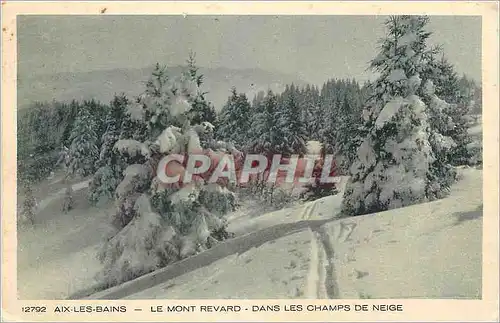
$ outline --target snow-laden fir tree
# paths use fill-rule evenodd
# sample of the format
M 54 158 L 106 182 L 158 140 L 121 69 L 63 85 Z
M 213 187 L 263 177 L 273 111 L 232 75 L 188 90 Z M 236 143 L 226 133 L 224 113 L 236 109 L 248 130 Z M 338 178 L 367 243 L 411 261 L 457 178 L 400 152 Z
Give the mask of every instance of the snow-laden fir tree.
M 469 123 L 470 115 L 474 109 L 475 103 L 475 95 L 476 87 L 473 81 L 469 81 L 464 75 L 459 81 L 459 97 L 457 101 L 454 105 L 455 107 L 451 116 L 455 126 L 453 130 L 450 134 L 450 137 L 455 141 L 457 145 L 451 152 L 451 163 L 454 165 L 463 165 L 470 164 L 470 161 L 475 152 L 470 150 L 468 147 L 472 143 L 472 139 L 469 134 Z
M 347 184 L 342 207 L 343 213 L 347 215 L 356 215 L 369 213 L 411 205 L 439 197 L 447 188 L 440 185 L 437 176 L 446 170 L 434 168 L 435 157 L 429 139 L 429 127 L 426 106 L 417 93 L 421 85 L 420 74 L 423 70 L 423 55 L 426 50 L 426 40 L 430 34 L 423 30 L 428 21 L 428 17 L 416 16 L 392 16 L 386 22 L 388 33 L 381 46 L 381 51 L 371 63 L 371 67 L 381 74 L 374 85 L 374 93 L 371 106 L 363 112 L 367 134 L 357 151 L 357 157 L 350 169 L 351 178 Z
M 336 156 L 341 171 L 345 171 L 346 166 L 351 164 L 357 147 L 357 140 L 359 133 L 358 129 L 361 124 L 361 117 L 362 103 L 365 101 L 363 92 L 356 81 L 347 79 L 342 79 L 338 80 L 332 79 L 326 82 L 321 89 L 320 106 L 315 121 L 318 126 L 317 139 L 324 144 L 326 152 Z
M 46 178 L 54 170 L 54 166 L 57 160 L 57 150 L 61 144 L 66 124 L 64 118 L 65 112 L 61 107 L 63 105 L 56 102 L 46 103 L 34 102 L 30 108 L 19 111 L 17 123 L 18 126 L 17 131 L 17 162 L 19 179 L 37 182 Z
M 70 138 L 71 144 L 69 148 L 69 164 L 67 170 L 67 175 L 83 177 L 93 174 L 95 168 L 95 164 L 99 157 L 98 143 L 99 139 L 96 132 L 96 122 L 87 108 L 82 108 L 78 111 L 78 115 L 71 133 Z
M 58 153 L 58 159 L 55 165 L 56 168 L 61 167 L 66 173 L 68 169 L 71 161 L 70 151 L 69 148 L 64 145 L 61 145 L 61 147 Z
M 323 116 L 318 134 L 318 140 L 322 143 L 327 154 L 333 154 L 335 151 L 335 142 L 337 131 L 339 114 L 338 111 L 338 106 L 339 104 L 337 100 L 329 102 L 331 103 L 323 105 L 322 109 L 322 114 Z
M 257 110 L 258 112 L 252 115 L 250 138 L 249 151 L 253 153 L 259 153 L 269 155 L 278 152 L 276 147 L 278 138 L 277 137 L 277 125 L 275 117 L 278 103 L 276 95 L 271 91 L 269 90 L 266 96 L 262 100 L 259 105 L 261 108 Z
M 349 168 L 355 160 L 357 149 L 361 143 L 360 138 L 363 138 L 362 127 L 363 123 L 362 114 L 363 107 L 366 99 L 364 90 L 357 82 L 352 81 L 345 95 L 343 109 L 348 117 L 344 118 L 343 122 L 339 125 L 337 139 L 338 150 L 340 157 L 338 161 L 338 168 L 344 173 L 348 173 Z
M 233 142 L 239 149 L 247 144 L 247 140 L 250 130 L 251 110 L 251 106 L 245 94 L 242 93 L 238 94 L 236 88 L 231 88 L 231 95 L 228 100 L 220 112 L 217 133 L 217 138 L 224 141 Z
M 196 82 L 191 82 L 192 78 L 169 79 L 164 69 L 157 69 L 148 85 L 145 93 L 126 110 L 135 122 L 142 124 L 147 131 L 143 140 L 128 138 L 122 138 L 115 143 L 114 149 L 119 153 L 135 159 L 123 172 L 123 179 L 118 185 L 115 192 L 116 211 L 113 215 L 112 221 L 116 229 L 110 236 L 102 247 L 99 257 L 104 266 L 98 278 L 109 286 L 123 282 L 204 250 L 229 236 L 225 229 L 226 225 L 225 214 L 236 206 L 235 194 L 217 184 L 207 184 L 200 179 L 181 187 L 176 184 L 169 185 L 161 183 L 157 176 L 157 167 L 161 158 L 169 154 L 185 154 L 202 151 L 199 134 L 208 127 L 200 125 L 191 126 L 190 117 L 191 103 L 189 98 L 194 98 L 199 90 Z
M 252 105 L 251 103 L 252 109 L 252 111 L 258 112 L 262 112 L 261 111 L 262 102 L 263 102 L 266 95 L 266 92 L 264 91 L 259 91 L 254 97 L 252 100 Z M 269 90 L 268 91 L 269 93 Z
M 346 92 L 340 106 L 336 124 L 333 129 L 335 134 L 333 143 L 335 147 L 334 152 L 337 167 L 342 174 L 346 174 L 356 157 L 356 150 L 360 143 L 358 142 L 359 136 L 359 128 L 361 124 L 360 112 L 355 104 L 356 104 L 351 96 Z
M 456 105 L 447 103 L 436 95 L 434 86 L 432 80 L 428 79 L 425 83 L 422 90 L 422 100 L 427 103 L 427 110 L 429 117 L 429 141 L 433 150 L 435 159 L 432 165 L 433 173 L 432 178 L 436 179 L 442 188 L 449 188 L 456 178 L 456 172 L 450 163 L 451 159 L 451 153 L 457 144 L 450 135 L 455 127 L 455 123 L 450 115 L 451 111 L 455 110 Z M 446 190 L 442 192 L 438 192 L 438 197 L 442 197 Z
M 423 84 L 427 84 L 427 87 L 422 87 L 422 96 L 425 103 L 436 106 L 435 96 L 439 99 L 441 108 L 435 109 L 431 109 L 430 115 L 431 119 L 442 119 L 444 116 L 447 120 L 445 125 L 438 120 L 431 124 L 432 129 L 442 135 L 451 138 L 454 142 L 453 146 L 448 149 L 446 158 L 448 162 L 454 165 L 460 165 L 467 164 L 471 156 L 467 146 L 471 141 L 468 131 L 468 118 L 474 104 L 473 99 L 474 89 L 459 78 L 452 65 L 444 56 L 439 48 L 433 48 L 425 57 L 426 63 L 423 74 Z M 442 54 L 439 60 L 435 58 L 437 54 Z M 426 95 L 431 91 L 431 95 Z
M 121 126 L 124 120 L 125 107 L 129 104 L 126 96 L 122 94 L 114 97 L 110 105 L 110 108 L 106 117 L 105 124 L 106 129 L 101 139 L 101 145 L 99 157 L 97 164 L 98 169 L 94 175 L 89 185 L 88 198 L 91 203 L 96 204 L 103 200 L 112 199 L 116 187 L 121 179 L 124 166 L 124 162 L 121 157 L 114 149 L 114 145 L 120 139 Z
M 125 109 L 129 103 L 127 97 L 123 94 L 119 95 L 115 95 L 111 103 L 105 122 L 105 131 L 101 139 L 102 144 L 101 146 L 98 163 L 96 164 L 100 167 L 112 164 L 116 156 L 113 152 L 114 145 L 118 139 L 119 141 L 122 123 L 124 121 Z
M 307 129 L 300 119 L 301 112 L 298 102 L 297 88 L 292 84 L 282 95 L 281 103 L 282 103 L 276 113 L 277 133 L 277 146 L 278 152 L 285 156 L 290 156 L 294 154 L 301 155 L 306 154 Z
M 200 124 L 203 122 L 215 123 L 216 117 L 216 113 L 214 108 L 212 104 L 206 100 L 205 95 L 208 93 L 200 91 L 196 91 L 188 93 L 191 105 L 191 108 L 188 114 L 188 118 L 189 118 L 192 124 Z M 196 65 L 195 60 L 195 54 L 191 52 L 187 61 L 187 71 L 184 72 L 185 78 L 189 80 L 190 82 L 194 82 L 198 88 L 201 88 L 203 81 L 203 75 L 199 73 L 199 69 Z
M 319 110 L 320 102 L 319 90 L 314 86 L 308 84 L 304 89 L 300 91 L 300 108 L 301 114 L 300 118 L 306 129 L 307 138 L 311 140 L 319 140 L 318 135 L 319 127 L 321 124 L 318 119 L 318 114 Z

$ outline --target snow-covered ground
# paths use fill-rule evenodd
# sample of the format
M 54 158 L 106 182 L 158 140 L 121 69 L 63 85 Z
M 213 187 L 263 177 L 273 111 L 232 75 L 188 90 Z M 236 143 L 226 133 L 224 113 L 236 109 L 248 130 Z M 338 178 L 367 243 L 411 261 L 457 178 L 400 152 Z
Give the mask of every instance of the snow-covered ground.
M 93 278 L 100 266 L 94 254 L 108 229 L 106 208 L 101 209 L 90 207 L 87 202 L 84 190 L 88 183 L 87 181 L 72 185 L 75 192 L 75 209 L 67 214 L 61 212 L 62 203 L 61 198 L 64 190 L 53 193 L 40 201 L 35 226 L 23 225 L 18 228 L 18 296 L 22 299 L 53 299 L 66 298 L 69 294 L 95 283 Z
M 481 296 L 482 214 L 482 170 L 471 168 L 461 168 L 462 178 L 453 188 L 450 196 L 441 200 L 380 213 L 337 220 L 343 193 L 272 212 L 259 212 L 258 204 L 244 204 L 242 209 L 230 215 L 229 229 L 236 237 L 205 252 L 111 289 L 94 294 L 88 298 L 363 298 L 476 298 Z M 36 227 L 20 226 L 18 230 L 18 296 L 22 299 L 62 299 L 95 285 L 94 275 L 101 267 L 94 255 L 108 229 L 108 213 L 113 209 L 111 204 L 98 208 L 90 207 L 86 199 L 87 180 L 74 185 L 76 208 L 67 214 L 61 213 L 62 186 L 57 181 L 38 189 L 39 209 Z M 477 141 L 481 136 L 481 129 L 476 126 L 469 129 Z M 347 179 L 342 178 L 341 190 Z
M 97 284 L 94 277 L 101 267 L 95 256 L 101 242 L 109 229 L 108 220 L 108 214 L 113 208 L 112 204 L 100 208 L 90 207 L 86 199 L 86 188 L 89 184 L 87 180 L 73 184 L 73 189 L 75 193 L 75 209 L 67 214 L 61 214 L 62 199 L 64 192 L 64 188 L 53 190 L 44 198 L 40 197 L 39 212 L 36 216 L 37 224 L 33 227 L 29 225 L 20 226 L 18 233 L 18 289 L 19 297 L 23 299 L 63 299 Z M 242 209 L 229 215 L 229 231 L 239 236 L 252 232 L 282 224 L 306 220 L 323 219 L 337 215 L 340 210 L 341 194 L 328 198 L 324 198 L 310 203 L 300 204 L 273 212 L 259 212 L 260 205 L 244 203 Z M 347 178 L 344 178 L 340 185 L 345 185 Z M 41 275 L 45 279 L 40 281 Z
M 454 186 L 451 196 L 442 200 L 376 214 L 332 221 L 340 209 L 341 194 L 258 216 L 234 215 L 229 227 L 238 237 L 197 256 L 90 297 L 117 298 L 282 298 L 439 297 L 477 297 L 481 292 L 482 171 L 471 168 L 460 169 L 463 179 Z M 100 267 L 94 255 L 107 229 L 106 209 L 88 208 L 82 191 L 75 210 L 65 215 L 58 214 L 60 205 L 54 200 L 38 214 L 43 223 L 33 228 L 25 228 L 19 232 L 18 277 L 19 297 L 25 299 L 61 299 L 95 284 L 93 277 Z
M 336 270 L 336 282 L 342 298 L 480 298 L 482 282 L 482 171 L 474 169 L 461 169 L 463 179 L 454 187 L 450 197 L 437 201 L 367 216 L 351 218 L 324 226 L 337 255 L 333 264 Z M 349 235 L 340 235 L 341 228 L 353 229 Z
M 301 204 L 296 204 L 286 208 L 272 212 L 261 213 L 262 206 L 258 206 L 259 201 L 253 201 L 254 203 L 243 204 L 241 209 L 228 216 L 229 222 L 228 231 L 235 233 L 237 236 L 246 233 L 270 227 L 274 225 L 301 221 L 304 220 L 315 220 L 331 218 L 337 216 L 340 210 L 343 192 L 348 179 L 345 175 L 338 184 L 339 194 L 329 197 L 322 198 L 312 202 Z
M 88 298 L 114 299 L 119 298 L 139 299 L 260 298 L 479 298 L 481 294 L 482 244 L 482 171 L 471 168 L 460 169 L 463 179 L 454 187 L 451 196 L 442 200 L 364 216 L 342 219 L 311 220 L 278 224 L 244 235 L 220 245 L 204 253 L 111 289 L 94 294 Z M 328 197 L 319 201 L 311 202 L 299 211 L 291 214 L 306 214 L 307 207 L 315 207 L 317 212 L 328 212 L 335 197 Z M 277 212 L 262 217 L 278 217 Z M 286 211 L 280 211 L 286 218 Z

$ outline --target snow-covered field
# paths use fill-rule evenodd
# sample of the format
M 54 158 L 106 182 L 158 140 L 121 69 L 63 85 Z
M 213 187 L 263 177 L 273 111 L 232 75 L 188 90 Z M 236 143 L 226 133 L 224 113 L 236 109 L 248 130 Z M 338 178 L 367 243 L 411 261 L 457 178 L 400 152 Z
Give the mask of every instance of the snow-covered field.
M 477 298 L 481 296 L 482 214 L 482 170 L 464 167 L 460 171 L 462 178 L 453 188 L 450 197 L 437 201 L 353 218 L 337 219 L 343 193 L 269 213 L 255 211 L 258 205 L 243 205 L 242 209 L 230 215 L 229 231 L 236 233 L 236 237 L 205 252 L 111 289 L 93 294 L 91 298 L 288 298 Z M 86 199 L 86 182 L 74 183 L 76 209 L 66 214 L 61 213 L 61 189 L 54 181 L 52 189 L 42 188 L 36 227 L 18 226 L 18 296 L 22 299 L 62 299 L 96 284 L 93 277 L 101 267 L 94 255 L 109 227 L 107 213 L 113 209 L 111 204 L 98 208 L 90 207 Z M 476 138 L 480 138 L 481 129 L 471 128 L 471 132 L 477 131 Z
M 61 213 L 61 192 L 59 191 L 48 196 L 39 203 L 39 212 L 36 217 L 36 225 L 32 227 L 28 225 L 23 225 L 18 228 L 18 296 L 22 299 L 53 299 L 66 298 L 69 294 L 95 283 L 93 278 L 100 265 L 95 256 L 95 252 L 107 230 L 107 217 L 105 208 L 100 209 L 92 208 L 87 204 L 86 195 L 82 189 L 86 187 L 85 182 L 74 184 L 75 196 L 75 209 L 67 214 Z
M 375 214 L 338 220 L 332 219 L 301 221 L 274 225 L 237 238 L 197 256 L 103 292 L 96 293 L 88 298 L 114 299 L 119 298 L 140 299 L 265 298 L 481 298 L 482 240 L 482 170 L 462 169 L 463 180 L 453 188 L 451 196 L 442 200 Z M 328 197 L 321 200 L 309 203 L 298 212 L 287 211 L 295 215 L 307 213 L 307 208 L 316 207 L 316 214 L 330 211 L 334 197 Z M 277 212 L 264 217 L 278 217 Z M 281 211 L 285 221 L 288 213 Z

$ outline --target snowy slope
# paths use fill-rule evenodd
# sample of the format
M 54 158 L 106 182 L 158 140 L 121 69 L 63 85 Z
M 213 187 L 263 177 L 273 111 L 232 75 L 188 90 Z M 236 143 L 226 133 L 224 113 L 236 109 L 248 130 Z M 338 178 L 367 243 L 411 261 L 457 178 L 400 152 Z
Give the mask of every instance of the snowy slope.
M 463 180 L 453 188 L 452 195 L 448 198 L 434 202 L 417 205 L 399 210 L 394 210 L 377 214 L 343 220 L 338 223 L 325 225 L 325 230 L 329 233 L 330 243 L 334 246 L 337 256 L 333 263 L 336 270 L 336 282 L 342 298 L 481 298 L 482 273 L 482 171 L 471 169 L 462 169 Z
M 228 231 L 232 232 L 238 235 L 258 230 L 280 224 L 289 223 L 305 220 L 316 220 L 332 218 L 340 214 L 343 191 L 349 177 L 343 176 L 338 186 L 339 193 L 337 195 L 319 199 L 315 201 L 297 205 L 287 208 L 271 212 L 254 215 L 249 214 L 251 210 L 245 209 L 240 210 L 228 216 L 229 222 Z M 250 205 L 249 207 L 259 212 L 258 205 Z
M 87 203 L 84 188 L 88 185 L 88 181 L 72 185 L 75 192 L 75 209 L 67 214 L 61 212 L 61 198 L 63 190 L 50 194 L 39 202 L 39 212 L 36 216 L 36 223 L 34 227 L 28 226 L 20 226 L 18 230 L 18 297 L 22 299 L 63 299 L 72 293 L 95 283 L 93 278 L 100 266 L 94 255 L 108 229 L 107 210 L 90 207 Z
M 113 208 L 112 203 L 100 208 L 90 207 L 86 199 L 86 190 L 89 180 L 74 183 L 76 208 L 67 214 L 61 213 L 61 203 L 65 188 L 55 185 L 44 185 L 39 197 L 39 212 L 36 216 L 37 222 L 35 226 L 21 225 L 18 231 L 18 289 L 19 297 L 23 299 L 64 299 L 75 293 L 79 293 L 88 289 L 97 284 L 93 276 L 102 268 L 95 256 L 101 242 L 109 229 L 108 222 L 108 214 Z M 328 199 L 323 199 L 270 213 L 261 212 L 253 206 L 253 215 L 241 210 L 230 216 L 230 223 L 229 230 L 238 236 L 279 224 L 291 223 L 312 218 L 317 219 L 335 216 L 340 210 L 341 194 Z M 317 211 L 317 205 L 322 206 L 322 210 Z M 39 280 L 40 275 L 44 277 L 43 281 Z
M 234 239 L 194 257 L 111 289 L 88 297 L 105 299 L 126 298 L 140 299 L 153 298 L 287 298 L 417 298 L 478 298 L 481 292 L 482 170 L 460 169 L 463 179 L 456 184 L 450 197 L 439 201 L 353 218 L 300 221 L 275 225 Z M 316 205 L 316 213 L 329 211 L 330 203 L 313 202 L 308 205 Z M 323 201 L 336 198 L 327 196 Z

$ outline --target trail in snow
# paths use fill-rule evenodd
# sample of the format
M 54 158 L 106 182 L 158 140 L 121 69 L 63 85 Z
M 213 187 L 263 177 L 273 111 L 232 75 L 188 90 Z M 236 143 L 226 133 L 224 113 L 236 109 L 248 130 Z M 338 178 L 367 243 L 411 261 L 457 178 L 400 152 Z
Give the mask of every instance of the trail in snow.
M 205 267 L 219 260 L 234 254 L 242 254 L 253 248 L 257 248 L 266 243 L 288 235 L 302 231 L 309 228 L 316 228 L 334 219 L 327 219 L 325 220 L 314 220 L 295 222 L 280 224 L 225 241 L 206 251 L 180 261 L 161 269 L 105 291 L 97 293 L 91 296 L 92 299 L 115 299 L 122 298 L 153 287 L 158 284 L 193 271 L 202 267 Z
M 339 293 L 336 276 L 334 262 L 333 263 L 334 255 L 334 249 L 331 243 L 330 237 L 324 227 L 320 227 L 316 230 L 316 234 L 315 238 L 320 241 L 319 242 L 326 256 L 323 263 L 317 263 L 318 266 L 322 265 L 325 266 L 325 273 L 322 282 L 324 286 L 326 293 L 327 298 L 332 299 L 339 297 Z M 317 295 L 318 297 L 321 295 Z
M 348 178 L 347 176 L 343 176 L 338 187 L 339 193 L 333 196 L 329 196 L 310 202 L 290 206 L 290 207 L 270 212 L 261 211 L 258 215 L 254 215 L 258 209 L 259 205 L 255 204 L 245 205 L 245 207 L 233 213 L 228 215 L 229 222 L 228 231 L 232 232 L 239 235 L 269 227 L 279 224 L 295 222 L 305 220 L 322 219 L 336 217 L 341 211 L 341 205 L 344 191 Z

